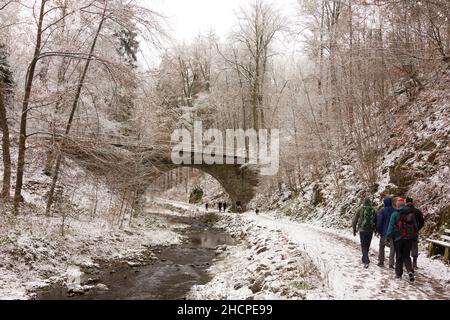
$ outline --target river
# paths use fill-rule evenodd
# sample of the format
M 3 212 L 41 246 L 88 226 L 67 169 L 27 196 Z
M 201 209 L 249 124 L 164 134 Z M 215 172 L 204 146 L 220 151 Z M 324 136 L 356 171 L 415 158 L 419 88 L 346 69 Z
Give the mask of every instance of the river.
M 44 291 L 38 292 L 36 300 L 65 300 L 70 299 L 77 300 L 120 299 L 133 300 L 184 299 L 192 286 L 207 283 L 210 279 L 207 269 L 218 259 L 215 249 L 220 245 L 230 245 L 234 243 L 232 237 L 223 231 L 214 228 L 209 224 L 190 217 L 180 216 L 162 216 L 175 224 L 184 223 L 189 227 L 175 229 L 185 237 L 181 245 L 151 247 L 149 250 L 157 256 L 158 260 L 150 265 L 133 267 L 125 263 L 102 263 L 100 269 L 90 271 L 85 277 L 95 278 L 95 283 L 103 283 L 110 289 L 106 291 L 92 289 L 81 295 L 70 294 L 65 286 L 55 285 Z

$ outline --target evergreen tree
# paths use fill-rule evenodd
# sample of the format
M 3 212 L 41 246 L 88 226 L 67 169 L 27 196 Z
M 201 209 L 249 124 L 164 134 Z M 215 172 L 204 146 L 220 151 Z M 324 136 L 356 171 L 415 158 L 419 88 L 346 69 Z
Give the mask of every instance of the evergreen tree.
M 6 48 L 4 44 L 0 43 L 0 86 L 1 84 L 3 90 L 10 90 L 13 84 L 12 72 L 11 72 L 9 64 L 7 60 L 8 56 Z
M 137 32 L 127 29 L 122 29 L 113 35 L 118 38 L 118 43 L 117 52 L 124 58 L 125 62 L 132 66 L 134 68 L 136 67 L 137 57 L 137 52 L 139 48 L 139 43 L 137 39 Z

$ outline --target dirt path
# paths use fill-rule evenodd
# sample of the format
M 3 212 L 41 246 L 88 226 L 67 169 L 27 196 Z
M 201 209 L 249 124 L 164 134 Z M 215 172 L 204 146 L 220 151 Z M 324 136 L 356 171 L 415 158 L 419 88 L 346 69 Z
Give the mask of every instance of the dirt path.
M 378 243 L 379 239 L 374 237 L 370 254 L 371 266 L 365 270 L 360 262 L 361 256 L 358 238 L 353 239 L 306 225 L 293 222 L 275 219 L 269 216 L 263 215 L 245 214 L 261 225 L 280 230 L 286 234 L 290 240 L 297 244 L 312 257 L 321 270 L 323 276 L 327 282 L 330 289 L 329 298 L 334 299 L 416 299 L 450 299 L 450 285 L 447 281 L 443 281 L 433 278 L 429 268 L 419 269 L 416 273 L 416 282 L 411 284 L 406 279 L 406 274 L 402 280 L 395 279 L 393 270 L 376 266 L 378 252 L 374 248 Z M 422 255 L 419 261 L 425 264 L 430 260 Z

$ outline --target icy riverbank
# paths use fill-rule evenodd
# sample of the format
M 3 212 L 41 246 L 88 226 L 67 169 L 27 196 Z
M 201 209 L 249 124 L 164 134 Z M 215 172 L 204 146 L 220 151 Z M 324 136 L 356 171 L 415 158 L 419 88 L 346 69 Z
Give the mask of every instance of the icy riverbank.
M 223 214 L 218 225 L 242 241 L 238 246 L 224 246 L 217 251 L 226 256 L 224 259 L 211 267 L 210 272 L 214 275 L 212 281 L 205 285 L 193 287 L 189 297 L 193 299 L 244 299 L 248 300 L 269 299 L 309 299 L 325 297 L 326 295 L 320 273 L 310 258 L 297 246 L 286 237 L 281 231 L 261 226 L 250 219 L 232 214 Z
M 180 243 L 181 235 L 171 230 L 171 226 L 165 220 L 149 215 L 143 215 L 135 220 L 132 227 L 127 226 L 122 229 L 109 225 L 102 219 L 90 220 L 86 218 L 69 219 L 67 230 L 64 237 L 60 235 L 61 218 L 49 218 L 30 213 L 15 217 L 0 215 L 0 299 L 31 299 L 35 290 L 57 282 L 67 283 L 72 281 L 75 273 L 79 273 L 85 268 L 95 266 L 95 261 L 122 261 L 138 264 L 144 259 L 143 253 L 151 246 L 176 244 Z

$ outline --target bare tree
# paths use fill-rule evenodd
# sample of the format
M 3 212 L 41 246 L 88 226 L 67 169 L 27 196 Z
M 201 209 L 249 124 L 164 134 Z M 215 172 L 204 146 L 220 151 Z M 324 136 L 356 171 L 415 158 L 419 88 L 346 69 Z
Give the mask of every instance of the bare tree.
M 100 23 L 99 21 L 98 27 L 94 35 L 89 53 L 82 73 L 77 87 L 70 114 L 66 127 L 63 138 L 61 142 L 63 145 L 65 137 L 69 135 L 72 125 L 75 113 L 77 109 L 81 93 L 88 70 L 93 57 L 96 44 L 106 18 L 107 2 L 105 2 L 100 18 Z M 58 180 L 60 168 L 61 167 L 62 155 L 59 153 L 57 157 L 55 168 L 53 175 L 52 183 L 50 189 L 47 201 L 46 211 L 46 215 L 50 215 L 51 209 L 53 202 L 53 197 L 56 186 Z
M 246 53 L 250 58 L 249 62 L 243 62 L 238 63 L 239 72 L 246 74 L 250 83 L 250 93 L 252 121 L 253 128 L 257 129 L 266 127 L 265 114 L 264 97 L 265 85 L 267 76 L 269 59 L 273 53 L 271 49 L 277 35 L 286 30 L 286 20 L 275 8 L 262 0 L 257 0 L 248 9 L 242 9 L 238 17 L 239 21 L 238 30 L 234 36 L 236 42 L 245 48 Z
M 29 104 L 33 86 L 33 82 L 37 63 L 42 49 L 42 41 L 44 25 L 44 21 L 46 12 L 46 5 L 49 0 L 41 0 L 39 14 L 37 21 L 36 39 L 34 51 L 32 59 L 28 67 L 25 86 L 24 96 L 22 104 L 22 111 L 20 123 L 20 128 L 19 145 L 17 167 L 17 173 L 14 198 L 14 208 L 16 213 L 18 213 L 18 209 L 22 198 L 21 192 L 22 192 L 23 181 L 25 162 L 26 142 L 27 134 L 27 119 Z
M 12 76 L 6 57 L 5 46 L 0 43 L 0 127 L 2 131 L 2 154 L 4 171 L 3 172 L 3 180 L 1 196 L 2 200 L 6 202 L 10 200 L 11 172 L 12 163 L 11 162 L 9 129 L 7 113 L 6 102 L 11 100 L 10 97 L 13 83 Z
M 76 89 L 69 117 L 66 124 L 63 138 L 59 143 L 58 150 L 63 147 L 66 138 L 70 133 L 73 123 L 75 114 L 77 111 L 82 92 L 85 87 L 85 82 L 92 60 L 101 60 L 95 56 L 95 51 L 97 43 L 102 34 L 102 30 L 107 22 L 128 28 L 136 28 L 135 24 L 127 25 L 132 19 L 140 20 L 145 32 L 151 31 L 151 36 L 155 44 L 157 40 L 155 32 L 163 32 L 159 25 L 152 20 L 158 18 L 157 14 L 147 10 L 142 11 L 135 13 L 143 8 L 135 6 L 124 6 L 121 10 L 109 5 L 108 1 L 102 1 L 102 11 L 93 14 L 99 15 L 100 19 L 92 40 L 89 52 L 86 56 L 85 60 L 85 64 L 78 83 Z M 50 215 L 53 202 L 53 196 L 57 184 L 62 162 L 62 155 L 60 152 L 57 157 L 51 185 L 47 201 L 46 214 Z M 115 76 L 125 78 L 124 72 L 119 76 L 112 73 L 108 66 L 108 63 L 102 62 L 108 69 L 113 81 Z M 135 66 L 127 58 L 128 67 L 132 68 Z M 125 51 L 133 57 L 133 52 L 130 53 L 131 48 L 127 47 Z M 130 31 L 126 34 L 130 35 Z M 151 29 L 156 27 L 156 30 Z

